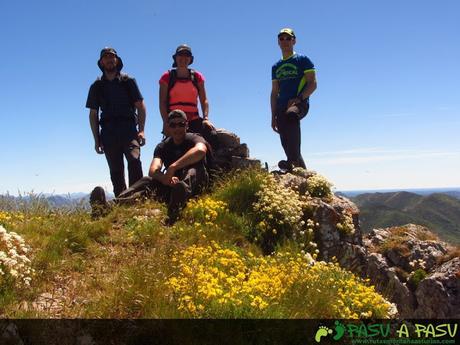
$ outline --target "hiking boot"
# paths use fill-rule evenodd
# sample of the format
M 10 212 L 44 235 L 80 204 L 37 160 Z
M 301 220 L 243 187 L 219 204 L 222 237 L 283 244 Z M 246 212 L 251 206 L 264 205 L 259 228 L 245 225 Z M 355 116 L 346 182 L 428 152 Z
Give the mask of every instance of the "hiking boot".
M 105 192 L 103 188 L 99 186 L 98 186 L 93 189 L 93 190 L 90 195 L 90 200 L 89 198 L 90 205 L 92 210 L 91 215 L 93 219 L 96 219 L 100 217 L 104 216 L 108 213 L 109 207 L 106 199 Z
M 278 162 L 278 168 L 284 171 L 291 171 L 293 167 L 292 164 L 285 160 L 282 160 Z
M 173 225 L 178 219 L 181 211 L 185 206 L 189 194 L 189 189 L 187 185 L 182 181 L 181 181 L 171 187 L 172 188 L 168 205 L 168 216 L 167 225 Z

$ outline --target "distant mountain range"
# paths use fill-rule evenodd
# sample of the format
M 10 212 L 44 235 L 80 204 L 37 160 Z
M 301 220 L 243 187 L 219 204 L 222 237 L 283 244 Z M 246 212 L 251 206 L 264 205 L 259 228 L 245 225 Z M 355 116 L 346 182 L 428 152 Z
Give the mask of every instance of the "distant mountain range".
M 16 207 L 20 209 L 21 205 L 26 206 L 26 207 L 38 202 L 48 204 L 52 208 L 66 208 L 85 207 L 89 207 L 89 194 L 85 193 L 71 193 L 73 194 L 61 195 L 48 195 L 44 194 L 32 195 L 31 194 L 22 196 L 0 195 L 0 207 L 13 209 Z
M 460 245 L 460 190 L 455 189 L 449 190 L 436 190 L 397 191 L 387 192 L 369 192 L 349 191 L 336 193 L 352 200 L 359 207 L 361 227 L 364 232 L 368 232 L 374 228 L 378 228 L 402 225 L 410 223 L 423 225 L 438 234 L 440 238 L 451 243 Z M 7 204 L 33 202 L 38 199 L 46 201 L 51 208 L 62 208 L 89 207 L 89 195 L 84 193 L 73 193 L 65 195 L 47 195 L 15 197 L 8 195 L 0 195 L 0 206 Z M 112 194 L 107 197 L 112 198 Z
M 403 191 L 398 192 L 387 192 L 383 193 L 379 192 L 359 194 L 352 196 L 346 193 L 339 193 L 346 196 L 356 203 L 360 210 L 360 216 L 361 228 L 365 233 L 375 228 L 403 225 L 410 223 L 419 224 L 427 227 L 437 234 L 442 239 L 454 244 L 460 244 L 460 191 L 447 191 L 440 193 L 435 193 L 424 195 Z

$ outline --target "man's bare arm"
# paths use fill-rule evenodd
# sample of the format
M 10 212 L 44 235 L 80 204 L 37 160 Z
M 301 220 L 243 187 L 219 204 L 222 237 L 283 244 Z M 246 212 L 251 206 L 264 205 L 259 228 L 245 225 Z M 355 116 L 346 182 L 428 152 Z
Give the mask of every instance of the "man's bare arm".
M 141 147 L 145 144 L 145 133 L 144 133 L 146 118 L 146 109 L 145 104 L 143 100 L 142 100 L 135 102 L 135 106 L 137 110 L 138 118 L 138 140 Z
M 276 132 L 278 132 L 278 130 L 276 122 L 276 105 L 279 92 L 279 81 L 277 80 L 272 80 L 272 87 L 270 99 L 272 117 L 271 118 L 271 123 L 272 129 Z
M 156 157 L 152 160 L 152 161 L 150 166 L 148 175 L 153 179 L 158 181 L 161 183 L 165 184 L 169 184 L 169 181 L 166 181 L 166 177 L 165 176 L 161 171 L 161 170 L 163 163 L 161 159 Z
M 99 123 L 98 109 L 90 109 L 89 116 L 89 120 L 92 133 L 93 134 L 95 151 L 99 154 L 103 154 L 104 153 L 104 149 L 100 138 Z
M 191 165 L 198 162 L 204 158 L 206 154 L 207 150 L 205 143 L 196 143 L 195 146 L 190 149 L 181 157 L 176 161 L 170 165 L 165 173 L 166 176 L 170 179 L 173 177 L 176 171 Z
M 307 70 L 304 74 L 304 78 L 306 82 L 306 86 L 299 95 L 298 97 L 300 97 L 302 101 L 303 100 L 304 100 L 311 96 L 316 89 L 317 87 L 316 75 L 314 70 Z

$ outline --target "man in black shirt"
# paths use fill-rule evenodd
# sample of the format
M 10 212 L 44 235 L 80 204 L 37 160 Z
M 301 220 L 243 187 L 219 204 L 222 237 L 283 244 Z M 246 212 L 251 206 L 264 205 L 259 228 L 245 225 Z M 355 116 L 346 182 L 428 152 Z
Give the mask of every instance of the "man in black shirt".
M 123 155 L 126 159 L 128 164 L 129 186 L 133 184 L 143 176 L 140 158 L 140 147 L 145 144 L 144 128 L 146 117 L 146 111 L 143 98 L 134 79 L 120 72 L 123 66 L 123 62 L 114 49 L 106 47 L 102 50 L 97 64 L 104 74 L 91 85 L 86 103 L 86 107 L 90 109 L 89 120 L 95 143 L 95 149 L 98 154 L 105 154 L 109 168 L 115 196 L 119 195 L 126 188 Z M 101 113 L 99 118 L 99 108 Z
M 210 149 L 208 144 L 199 134 L 187 133 L 187 116 L 182 110 L 173 110 L 168 115 L 168 132 L 170 136 L 156 146 L 149 171 L 149 176 L 144 177 L 122 193 L 114 201 L 118 203 L 130 203 L 140 196 L 154 196 L 159 200 L 168 203 L 168 221 L 171 225 L 176 221 L 180 211 L 185 205 L 189 198 L 200 193 L 207 184 L 209 179 L 206 169 L 206 155 Z M 105 205 L 105 195 L 102 187 L 96 187 L 91 194 L 90 201 L 93 208 L 93 215 L 98 205 Z M 166 170 L 161 172 L 163 165 Z

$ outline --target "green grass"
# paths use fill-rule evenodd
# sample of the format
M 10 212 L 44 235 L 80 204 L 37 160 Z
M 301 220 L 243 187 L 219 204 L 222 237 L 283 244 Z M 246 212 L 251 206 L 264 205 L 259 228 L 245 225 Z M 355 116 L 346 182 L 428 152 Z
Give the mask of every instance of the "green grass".
M 180 220 L 172 227 L 164 227 L 165 207 L 151 200 L 128 207 L 116 207 L 104 218 L 93 220 L 85 210 L 54 211 L 39 201 L 29 204 L 30 208 L 15 208 L 11 205 L 0 204 L 0 223 L 9 231 L 14 231 L 21 235 L 32 249 L 30 256 L 35 273 L 30 287 L 16 287 L 12 284 L 3 284 L 0 290 L 0 316 L 11 318 L 42 318 L 55 317 L 78 318 L 151 318 L 218 317 L 290 318 L 295 317 L 359 317 L 371 311 L 375 317 L 386 317 L 382 300 L 374 306 L 371 302 L 359 308 L 351 306 L 363 296 L 358 293 L 347 295 L 346 290 L 354 291 L 368 284 L 336 266 L 310 266 L 300 253 L 299 243 L 287 238 L 275 246 L 277 253 L 291 253 L 290 259 L 263 256 L 260 244 L 251 237 L 256 222 L 260 220 L 254 212 L 254 205 L 266 173 L 258 169 L 232 173 L 217 182 L 215 190 L 199 199 L 190 213 L 185 212 Z M 227 286 L 215 296 L 202 297 L 203 290 L 213 279 L 202 279 L 198 274 L 200 267 Z M 236 291 L 253 278 L 255 282 L 247 294 L 237 294 L 242 304 L 223 303 L 220 299 L 232 289 Z M 180 296 L 185 297 L 188 293 L 203 301 L 205 309 L 199 313 L 180 308 Z M 191 266 L 187 291 L 175 291 L 169 283 L 173 277 L 178 277 L 186 265 Z M 224 255 L 214 249 L 215 261 L 208 261 L 210 257 L 201 257 L 202 264 L 183 257 L 184 252 L 199 256 L 207 248 L 214 248 L 218 246 Z M 39 307 L 43 294 L 51 295 L 56 308 Z M 244 264 L 238 271 L 226 269 L 227 265 L 238 257 Z M 343 300 L 344 306 L 341 310 L 329 301 Z M 253 297 L 259 295 L 268 304 L 260 306 Z M 231 261 L 218 261 L 227 254 Z M 257 289 L 266 286 L 266 295 Z M 285 279 L 277 283 L 278 275 Z

